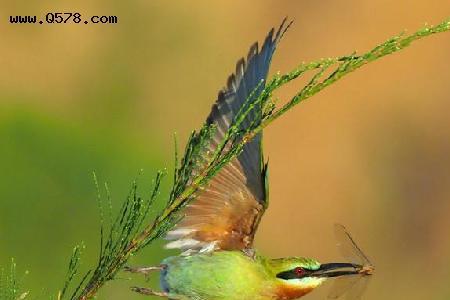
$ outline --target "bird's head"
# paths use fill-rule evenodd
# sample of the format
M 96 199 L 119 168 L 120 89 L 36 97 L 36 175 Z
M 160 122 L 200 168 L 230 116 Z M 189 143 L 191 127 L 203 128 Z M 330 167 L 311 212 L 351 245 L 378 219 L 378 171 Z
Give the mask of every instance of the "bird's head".
M 321 264 L 317 261 L 309 258 L 292 257 L 290 258 L 283 258 L 270 260 L 269 267 L 271 274 L 277 283 L 277 293 L 280 299 L 296 299 L 308 293 L 320 285 L 329 278 L 342 276 L 359 274 L 361 271 L 361 266 L 349 263 L 331 263 Z

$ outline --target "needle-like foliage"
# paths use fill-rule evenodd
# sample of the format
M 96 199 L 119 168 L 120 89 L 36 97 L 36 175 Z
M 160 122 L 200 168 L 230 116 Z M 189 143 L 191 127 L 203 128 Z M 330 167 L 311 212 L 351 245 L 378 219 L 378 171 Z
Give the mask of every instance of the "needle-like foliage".
M 21 280 L 17 279 L 16 264 L 13 259 L 10 265 L 9 270 L 0 269 L 0 300 L 19 300 L 26 299 L 29 293 L 21 291 Z
M 215 130 L 214 126 L 205 124 L 199 131 L 192 133 L 186 147 L 184 155 L 180 161 L 176 152 L 173 185 L 165 206 L 153 220 L 149 220 L 149 211 L 157 197 L 164 172 L 158 172 L 155 179 L 153 190 L 147 198 L 139 196 L 136 183 L 133 184 L 130 194 L 123 204 L 118 214 L 107 228 L 102 220 L 100 232 L 100 251 L 97 265 L 85 274 L 77 284 L 73 283 L 79 261 L 80 247 L 75 248 L 69 265 L 69 269 L 64 286 L 58 295 L 58 299 L 84 300 L 93 298 L 105 283 L 115 278 L 116 274 L 122 269 L 131 256 L 170 230 L 182 216 L 180 212 L 195 196 L 197 192 L 206 186 L 219 170 L 242 151 L 244 145 L 264 128 L 298 104 L 309 98 L 346 75 L 364 65 L 405 48 L 415 41 L 434 34 L 450 30 L 450 19 L 435 26 L 427 26 L 410 35 L 401 34 L 392 38 L 361 55 L 353 54 L 334 58 L 330 58 L 304 64 L 285 74 L 277 74 L 267 82 L 260 82 L 265 86 L 260 96 L 256 98 L 251 95 L 236 116 L 225 135 L 224 139 L 215 152 L 209 154 L 206 158 L 201 154 L 208 145 Z M 307 74 L 311 76 L 309 82 L 283 105 L 278 105 L 273 98 L 273 92 L 288 83 Z M 243 130 L 241 125 L 247 115 L 259 106 L 263 108 L 262 123 L 252 123 Z M 102 205 L 100 205 L 102 218 L 103 214 Z
M 69 264 L 69 269 L 66 281 L 62 290 L 59 294 L 58 299 L 89 299 L 93 297 L 101 286 L 106 282 L 113 279 L 117 273 L 121 270 L 131 255 L 142 248 L 145 245 L 137 239 L 147 218 L 151 208 L 159 192 L 160 186 L 164 173 L 158 172 L 154 181 L 153 188 L 148 198 L 144 198 L 139 195 L 137 181 L 133 182 L 130 193 L 123 204 L 114 220 L 110 220 L 109 229 L 105 224 L 103 216 L 103 203 L 98 188 L 98 198 L 101 215 L 100 240 L 100 251 L 98 261 L 96 266 L 84 274 L 79 284 L 77 284 L 70 296 L 66 296 L 66 291 L 77 271 L 80 253 L 80 247 L 75 247 L 72 257 Z M 111 209 L 111 201 L 107 186 L 105 186 L 107 193 L 109 208 Z M 159 237 L 157 234 L 153 236 L 149 236 L 147 242 Z M 95 181 L 98 187 L 97 180 L 94 174 Z

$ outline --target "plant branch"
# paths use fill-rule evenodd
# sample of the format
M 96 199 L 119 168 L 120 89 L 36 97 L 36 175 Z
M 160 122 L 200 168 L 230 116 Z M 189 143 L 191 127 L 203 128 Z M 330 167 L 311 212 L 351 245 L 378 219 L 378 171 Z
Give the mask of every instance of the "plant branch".
M 292 71 L 283 75 L 277 74 L 267 82 L 261 94 L 256 98 L 250 95 L 246 103 L 238 113 L 226 134 L 224 139 L 215 152 L 208 155 L 205 163 L 204 151 L 207 147 L 215 130 L 214 126 L 205 124 L 198 132 L 193 132 L 188 142 L 184 155 L 178 166 L 177 151 L 173 186 L 166 206 L 147 227 L 142 228 L 142 224 L 146 223 L 150 208 L 159 192 L 159 186 L 163 176 L 163 172 L 159 172 L 155 180 L 155 186 L 148 200 L 144 200 L 138 195 L 135 183 L 131 193 L 111 227 L 106 242 L 103 242 L 105 229 L 101 227 L 101 249 L 98 266 L 84 276 L 82 281 L 70 299 L 84 300 L 93 298 L 104 284 L 115 277 L 131 256 L 156 239 L 162 236 L 175 225 L 181 217 L 179 211 L 194 198 L 197 192 L 204 188 L 207 184 L 221 168 L 237 156 L 242 150 L 244 145 L 271 123 L 300 103 L 313 96 L 348 74 L 365 65 L 387 55 L 397 52 L 409 46 L 412 42 L 434 34 L 450 30 L 450 19 L 435 26 L 427 26 L 410 35 L 401 34 L 392 38 L 361 55 L 353 55 L 325 59 L 301 65 Z M 277 107 L 273 99 L 273 92 L 288 83 L 310 72 L 315 72 L 308 83 L 283 106 Z M 260 123 L 255 122 L 243 130 L 240 126 L 247 115 L 260 105 L 263 109 L 263 117 Z M 73 279 L 73 269 L 68 276 Z M 65 284 L 62 295 L 64 295 L 67 288 Z

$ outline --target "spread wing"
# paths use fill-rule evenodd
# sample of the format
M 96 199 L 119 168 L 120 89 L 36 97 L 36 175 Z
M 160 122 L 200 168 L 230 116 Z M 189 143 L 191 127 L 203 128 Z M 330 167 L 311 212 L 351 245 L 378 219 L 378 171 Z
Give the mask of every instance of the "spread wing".
M 183 218 L 172 231 L 168 232 L 166 239 L 171 240 L 165 247 L 169 248 L 179 248 L 185 251 L 239 250 L 251 248 L 256 229 L 267 205 L 267 198 L 265 184 L 267 173 L 267 165 L 263 164 L 261 141 L 262 137 L 260 132 L 249 142 L 245 145 L 241 154 L 226 165 L 212 178 L 206 188 L 198 193 L 195 199 L 183 210 Z M 267 36 L 260 51 L 257 43 L 252 45 L 247 56 L 247 60 L 242 59 L 237 62 L 235 74 L 230 75 L 226 87 L 220 92 L 206 123 L 216 125 L 216 131 L 208 151 L 213 152 L 223 140 L 226 133 L 235 116 L 251 94 L 254 99 L 259 96 L 264 86 L 261 81 L 266 79 L 271 59 L 278 42 L 290 24 L 285 27 L 285 19 L 277 32 L 272 29 Z M 261 107 L 257 107 L 246 118 L 240 126 L 244 128 L 255 122 L 260 124 L 262 115 Z

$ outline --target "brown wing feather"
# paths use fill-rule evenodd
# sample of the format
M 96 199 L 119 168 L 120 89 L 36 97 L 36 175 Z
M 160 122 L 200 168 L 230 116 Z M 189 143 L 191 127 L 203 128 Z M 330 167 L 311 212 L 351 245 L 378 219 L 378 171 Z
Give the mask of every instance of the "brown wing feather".
M 191 251 L 230 250 L 246 249 L 251 247 L 256 229 L 266 206 L 265 176 L 266 168 L 262 165 L 261 134 L 258 134 L 244 146 L 242 153 L 222 168 L 216 176 L 212 178 L 206 188 L 197 193 L 196 197 L 183 211 L 184 216 L 174 229 L 167 234 L 166 238 L 173 241 L 167 244 L 166 248 L 178 248 Z M 277 33 L 273 35 L 273 28 L 269 33 L 260 52 L 256 43 L 252 46 L 247 57 L 247 62 L 243 59 L 239 60 L 236 66 L 236 72 L 229 77 L 226 88 L 221 91 L 207 120 L 208 124 L 215 124 L 217 129 L 210 146 L 210 151 L 214 151 L 223 140 L 224 136 L 237 113 L 260 82 L 266 78 L 272 55 L 279 40 L 290 24 L 286 26 L 284 20 Z M 252 123 L 261 121 L 262 112 L 260 107 L 256 107 L 252 113 L 248 115 L 241 126 L 245 128 Z M 253 97 L 258 97 L 264 87 L 260 86 Z

